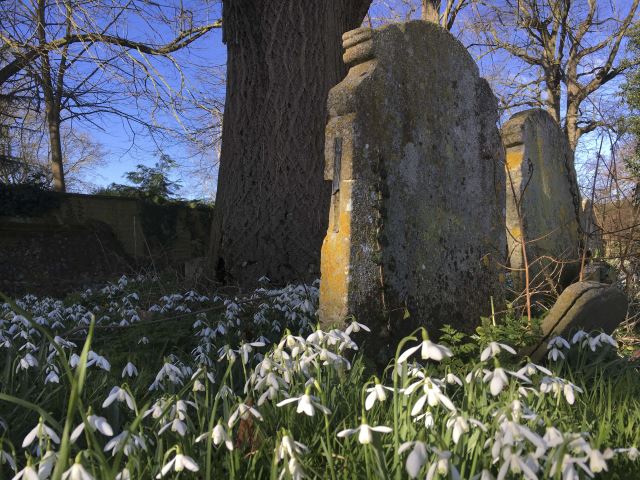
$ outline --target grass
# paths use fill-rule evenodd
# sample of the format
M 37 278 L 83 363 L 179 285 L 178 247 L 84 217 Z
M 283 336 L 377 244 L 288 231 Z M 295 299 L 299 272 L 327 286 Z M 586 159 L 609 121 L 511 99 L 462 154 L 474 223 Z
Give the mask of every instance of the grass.
M 595 334 L 560 348 L 560 360 L 514 374 L 525 362 L 496 341 L 520 347 L 537 337 L 518 319 L 502 319 L 496 327 L 485 322 L 471 338 L 448 326 L 435 344 L 423 329 L 399 343 L 397 355 L 382 373 L 368 367 L 348 330 L 317 330 L 315 312 L 318 296 L 317 285 L 275 289 L 267 285 L 244 297 L 205 295 L 194 291 L 173 293 L 149 278 L 123 279 L 102 289 L 76 293 L 63 301 L 29 297 L 0 306 L 0 354 L 3 359 L 0 387 L 0 479 L 40 471 L 40 478 L 165 478 L 502 478 L 635 478 L 638 468 L 636 447 L 640 444 L 640 379 L 637 364 L 620 355 L 607 337 Z M 129 361 L 137 367 L 137 375 L 123 378 L 122 372 Z M 82 423 L 85 430 L 76 438 L 72 433 Z M 35 428 L 33 443 L 24 442 Z M 349 329 L 364 329 L 354 321 Z M 55 433 L 47 436 L 44 424 Z

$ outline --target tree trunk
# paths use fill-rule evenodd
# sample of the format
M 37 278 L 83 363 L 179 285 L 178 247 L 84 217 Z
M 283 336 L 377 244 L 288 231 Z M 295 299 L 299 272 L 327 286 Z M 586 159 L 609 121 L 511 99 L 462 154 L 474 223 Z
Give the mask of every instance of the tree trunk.
M 342 61 L 341 33 L 360 26 L 371 0 L 327 0 L 308 2 L 297 0 L 224 0 L 223 5 L 224 40 L 227 45 L 227 85 L 218 186 L 212 237 L 212 259 L 220 280 L 251 287 L 262 274 L 277 282 L 306 280 L 318 276 L 320 247 L 327 228 L 330 195 L 329 186 L 324 180 L 324 132 L 327 114 L 326 105 L 328 91 L 344 77 L 346 69 Z
M 430 22 L 434 23 L 439 24 L 439 0 L 422 0 L 421 19 Z
M 47 111 L 47 121 L 49 138 L 51 167 L 53 182 L 53 190 L 60 192 L 66 192 L 66 187 L 64 175 L 61 137 L 60 128 L 60 120 L 59 115 L 51 115 Z

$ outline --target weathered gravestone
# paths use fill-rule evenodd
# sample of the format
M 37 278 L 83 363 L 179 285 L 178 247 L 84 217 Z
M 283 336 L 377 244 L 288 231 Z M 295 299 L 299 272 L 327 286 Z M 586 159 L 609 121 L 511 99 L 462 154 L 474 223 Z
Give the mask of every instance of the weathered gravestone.
M 610 285 L 597 282 L 587 281 L 572 284 L 564 290 L 541 324 L 543 336 L 539 344 L 530 350 L 530 356 L 534 361 L 538 361 L 544 357 L 547 351 L 547 343 L 554 337 L 559 335 L 566 337 L 580 329 L 589 332 L 596 330 L 601 330 L 607 334 L 611 334 L 620 323 L 625 319 L 628 306 L 628 300 L 622 291 Z
M 504 261 L 506 242 L 504 227 L 505 189 L 504 156 L 498 129 L 496 99 L 469 54 L 453 36 L 436 25 L 419 20 L 375 29 L 361 28 L 343 35 L 344 59 L 351 67 L 346 78 L 329 92 L 328 107 L 330 118 L 326 129 L 325 178 L 332 181 L 332 199 L 328 231 L 322 247 L 320 301 L 320 318 L 323 323 L 341 323 L 349 314 L 374 328 L 381 359 L 391 353 L 384 345 L 395 347 L 395 341 L 418 325 L 425 325 L 434 337 L 445 322 L 467 330 L 479 322 L 481 315 L 489 315 L 491 297 L 499 301 L 502 291 L 498 264 Z
M 560 127 L 545 110 L 533 109 L 515 114 L 502 128 L 502 137 L 506 152 L 507 186 L 507 211 L 506 220 L 509 264 L 514 282 L 514 289 L 519 292 L 525 289 L 525 259 L 529 268 L 530 286 L 533 291 L 569 284 L 577 275 L 580 264 L 580 244 L 581 240 L 580 215 L 581 208 L 572 151 Z M 526 248 L 526 260 L 522 248 L 523 241 Z

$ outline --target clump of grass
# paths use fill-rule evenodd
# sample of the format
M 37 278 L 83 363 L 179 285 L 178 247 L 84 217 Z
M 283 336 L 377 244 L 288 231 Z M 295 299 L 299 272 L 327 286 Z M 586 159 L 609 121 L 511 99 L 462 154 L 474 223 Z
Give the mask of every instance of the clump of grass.
M 138 478 L 465 478 L 634 478 L 640 438 L 640 385 L 636 364 L 618 355 L 615 340 L 605 335 L 584 333 L 551 342 L 547 365 L 534 365 L 515 355 L 513 347 L 528 342 L 515 319 L 496 325 L 484 324 L 471 339 L 448 326 L 436 344 L 423 328 L 401 341 L 385 372 L 368 372 L 352 335 L 368 328 L 354 321 L 343 330 L 314 328 L 318 294 L 317 286 L 264 287 L 244 297 L 207 296 L 194 291 L 171 294 L 147 287 L 146 279 L 123 279 L 98 291 L 84 292 L 68 302 L 29 297 L 0 306 L 0 341 L 4 363 L 0 387 L 0 475 L 45 478 L 117 479 Z

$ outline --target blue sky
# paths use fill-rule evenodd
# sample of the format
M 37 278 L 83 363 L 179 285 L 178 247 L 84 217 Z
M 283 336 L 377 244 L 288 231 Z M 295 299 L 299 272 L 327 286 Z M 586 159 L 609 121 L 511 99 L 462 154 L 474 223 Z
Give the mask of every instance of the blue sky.
M 159 146 L 153 143 L 150 138 L 138 132 L 134 136 L 124 121 L 116 117 L 104 117 L 99 120 L 100 128 L 82 125 L 92 136 L 104 146 L 107 152 L 107 160 L 106 165 L 96 170 L 97 177 L 91 179 L 95 184 L 104 185 L 114 182 L 123 182 L 125 172 L 132 170 L 138 162 L 151 166 L 156 160 L 156 155 L 159 150 L 166 153 L 186 167 L 174 176 L 184 184 L 182 195 L 186 197 L 197 197 L 203 194 L 199 187 L 200 183 L 192 176 L 192 169 L 188 168 L 194 161 L 190 151 L 182 144 L 171 142 Z M 216 29 L 193 44 L 188 55 L 178 55 L 187 79 L 196 89 L 198 82 L 197 76 L 198 66 L 209 65 L 223 66 L 226 61 L 226 49 L 221 39 L 221 29 Z M 177 124 L 168 110 L 159 115 L 160 121 L 175 125 Z M 386 14 L 385 8 L 372 7 L 371 14 L 374 18 Z M 627 10 L 631 0 L 620 0 L 616 4 L 620 9 Z M 485 68 L 498 59 L 484 58 Z M 583 143 L 587 149 L 593 147 L 593 142 L 588 139 Z M 399 0 L 393 0 L 390 4 L 402 10 Z M 213 162 L 216 154 L 212 151 L 207 161 Z M 610 92 L 614 94 L 618 86 L 613 84 Z M 167 78 L 173 78 L 171 72 L 166 70 Z M 219 16 L 219 7 L 214 14 Z M 215 184 L 215 177 L 211 180 Z

